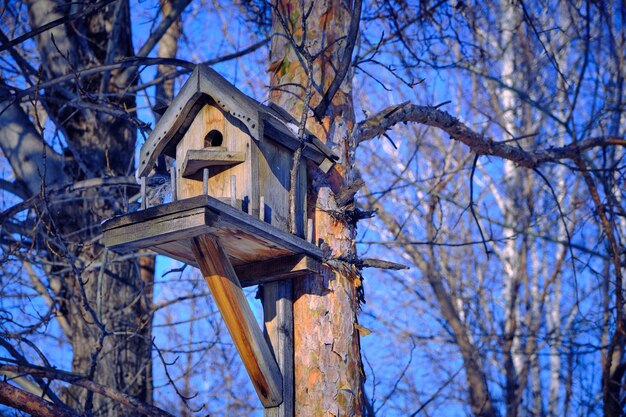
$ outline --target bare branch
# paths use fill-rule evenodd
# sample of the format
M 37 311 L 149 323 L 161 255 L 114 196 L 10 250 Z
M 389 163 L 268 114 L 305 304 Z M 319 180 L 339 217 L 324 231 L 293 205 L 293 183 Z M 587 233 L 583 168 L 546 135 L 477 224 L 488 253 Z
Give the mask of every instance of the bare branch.
M 0 52 L 4 51 L 53 28 L 58 26 L 81 18 L 90 14 L 117 0 L 105 0 L 92 5 L 77 13 L 72 14 L 55 20 L 39 27 L 14 39 L 0 45 Z
M 373 268 L 393 270 L 406 270 L 411 268 L 407 266 L 402 264 L 383 260 L 367 258 L 363 258 L 358 260 L 355 264 L 357 267 L 364 268 Z
M 36 395 L 17 388 L 4 381 L 0 381 L 0 403 L 26 412 L 35 417 L 80 417 L 80 415 L 66 407 L 50 403 Z
M 362 0 L 355 0 L 354 9 L 351 14 L 352 18 L 346 40 L 346 43 L 337 72 L 331 84 L 328 89 L 324 94 L 319 104 L 315 107 L 314 112 L 317 119 L 320 120 L 324 117 L 329 106 L 344 80 L 352 64 L 352 55 L 356 42 L 360 20 L 362 4 Z
M 4 190 L 24 199 L 28 198 L 28 193 L 19 182 L 13 181 L 8 181 L 4 179 L 0 179 L 0 189 Z
M 391 106 L 364 121 L 360 122 L 353 135 L 354 141 L 358 144 L 383 134 L 394 126 L 400 123 L 412 122 L 439 128 L 449 134 L 450 138 L 462 142 L 478 155 L 486 155 L 497 156 L 527 168 L 535 168 L 544 163 L 555 162 L 565 159 L 576 161 L 584 150 L 610 146 L 626 146 L 626 139 L 615 137 L 602 136 L 589 138 L 561 147 L 526 151 L 519 147 L 510 145 L 504 142 L 497 142 L 490 138 L 476 132 L 448 113 L 430 106 L 419 106 L 406 102 L 399 105 Z
M 129 407 L 140 413 L 150 416 L 159 417 L 173 417 L 172 415 L 163 410 L 109 387 L 101 385 L 89 380 L 83 375 L 68 372 L 64 371 L 33 366 L 0 364 L 0 371 L 6 371 L 18 374 L 24 374 L 40 376 L 66 382 L 86 389 L 92 392 L 105 396 L 114 400 L 125 406 Z M 48 414 L 51 416 L 65 416 L 62 414 Z M 68 416 L 74 416 L 74 414 L 68 414 Z
M 144 57 L 148 55 L 178 18 L 183 11 L 192 0 L 174 0 L 166 15 L 164 15 L 158 27 L 151 33 L 149 38 L 141 48 L 135 55 L 137 57 Z M 121 78 L 121 79 L 125 85 L 128 79 L 132 76 L 131 68 L 127 68 Z
M 147 56 L 150 51 L 154 48 L 159 41 L 184 10 L 191 0 L 176 0 L 172 2 L 172 6 L 167 14 L 163 18 L 158 26 L 147 41 L 137 53 L 136 56 L 141 57 Z

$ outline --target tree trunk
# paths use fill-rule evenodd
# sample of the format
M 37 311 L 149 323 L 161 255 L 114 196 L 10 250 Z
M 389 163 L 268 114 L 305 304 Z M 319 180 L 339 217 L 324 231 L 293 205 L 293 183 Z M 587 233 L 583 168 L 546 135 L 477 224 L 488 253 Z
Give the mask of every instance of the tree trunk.
M 54 264 L 66 263 L 51 271 L 63 283 L 57 295 L 61 300 L 61 308 L 73 331 L 68 336 L 73 349 L 72 371 L 84 374 L 97 383 L 108 386 L 151 403 L 150 377 L 151 373 L 151 292 L 153 277 L 150 264 L 143 272 L 136 261 L 117 261 L 114 254 L 108 252 L 99 241 L 100 221 L 121 212 L 126 190 L 103 187 L 59 195 L 47 195 L 46 247 L 55 249 L 49 255 Z M 134 118 L 135 98 L 125 92 L 135 73 L 118 71 L 81 78 L 80 85 L 52 85 L 42 97 L 44 106 L 55 123 L 61 128 L 68 146 L 63 168 L 69 181 L 109 176 L 126 176 L 133 168 L 133 159 L 136 137 L 136 126 L 130 121 Z M 81 19 L 58 26 L 35 37 L 36 45 L 42 61 L 42 75 L 45 80 L 75 73 L 79 68 L 113 62 L 133 54 L 128 1 L 119 1 L 110 4 Z M 72 386 L 65 392 L 68 405 L 87 414 L 102 416 L 116 416 L 124 413 L 116 402 Z M 47 0 L 27 1 L 30 25 L 34 29 L 77 12 L 79 5 Z
M 297 280 L 293 289 L 295 368 L 295 416 L 359 416 L 364 414 L 364 400 L 362 388 L 364 377 L 360 354 L 359 334 L 356 328 L 361 283 L 358 273 L 352 265 L 344 264 L 336 269 L 326 264 L 320 274 Z M 271 48 L 271 100 L 288 111 L 298 120 L 318 104 L 332 82 L 344 51 L 345 43 L 337 40 L 347 35 L 352 15 L 352 2 L 341 0 L 322 2 L 305 1 L 302 10 L 300 1 L 279 1 L 273 11 L 273 42 Z M 315 220 L 315 242 L 323 241 L 331 257 L 352 258 L 355 254 L 354 227 L 342 220 L 330 218 L 327 211 L 337 209 L 334 195 L 352 180 L 353 146 L 348 140 L 355 123 L 351 90 L 351 73 L 349 71 L 322 120 L 308 119 L 307 127 L 334 150 L 342 158 L 326 176 L 316 166 L 309 166 L 309 200 L 316 209 L 307 215 Z M 308 61 L 301 54 L 299 59 L 292 41 L 312 55 L 324 51 L 316 60 Z M 313 73 L 311 103 L 306 103 L 309 68 Z M 312 7 L 308 18 L 301 18 Z

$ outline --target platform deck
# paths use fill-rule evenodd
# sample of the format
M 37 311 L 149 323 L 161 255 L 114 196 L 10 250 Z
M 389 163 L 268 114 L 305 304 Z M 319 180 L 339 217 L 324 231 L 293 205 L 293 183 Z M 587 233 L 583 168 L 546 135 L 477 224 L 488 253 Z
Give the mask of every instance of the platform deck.
M 264 270 L 267 278 L 301 274 L 319 271 L 322 257 L 322 250 L 303 239 L 279 229 L 208 195 L 195 197 L 161 205 L 109 219 L 102 223 L 105 245 L 111 249 L 120 252 L 127 252 L 139 249 L 151 249 L 156 252 L 193 266 L 197 266 L 191 247 L 191 239 L 199 236 L 210 235 L 218 238 L 232 264 L 240 274 L 242 285 L 264 282 Z M 267 267 L 275 261 L 273 269 Z M 251 273 L 258 270 L 258 274 Z

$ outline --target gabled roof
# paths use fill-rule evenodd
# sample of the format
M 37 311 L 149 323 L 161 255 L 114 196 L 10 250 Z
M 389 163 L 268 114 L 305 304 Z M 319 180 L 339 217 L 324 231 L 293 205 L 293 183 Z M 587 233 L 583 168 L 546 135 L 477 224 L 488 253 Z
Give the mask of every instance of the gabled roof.
M 253 138 L 260 141 L 267 137 L 292 150 L 299 146 L 299 138 L 287 125 L 296 123 L 285 110 L 275 107 L 268 107 L 247 96 L 231 84 L 215 71 L 206 65 L 198 65 L 152 131 L 141 149 L 137 176 L 147 176 L 155 164 L 161 152 L 174 157 L 176 145 L 181 140 L 194 118 L 204 105 L 212 100 L 226 113 L 242 122 Z M 303 156 L 320 164 L 326 172 L 338 158 L 326 145 L 313 135 L 309 135 L 309 141 L 304 144 Z

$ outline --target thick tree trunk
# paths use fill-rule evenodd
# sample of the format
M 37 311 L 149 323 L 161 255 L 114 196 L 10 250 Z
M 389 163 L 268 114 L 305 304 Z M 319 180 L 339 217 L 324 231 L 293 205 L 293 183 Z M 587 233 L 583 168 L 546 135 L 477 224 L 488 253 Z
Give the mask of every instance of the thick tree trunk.
M 364 399 L 362 388 L 364 377 L 360 356 L 359 335 L 356 328 L 360 286 L 359 276 L 353 266 L 345 264 L 337 270 L 325 265 L 321 274 L 295 281 L 293 292 L 295 361 L 295 416 L 363 416 Z M 310 107 L 315 107 L 321 100 L 320 91 L 326 91 L 333 80 L 346 44 L 337 40 L 347 35 L 351 19 L 352 2 L 341 0 L 318 2 L 305 1 L 303 12 L 301 1 L 280 1 L 274 10 L 271 55 L 271 100 L 288 111 L 298 120 L 307 109 L 305 98 L 308 81 L 307 66 L 313 71 L 313 92 Z M 309 166 L 309 199 L 316 209 L 307 215 L 314 218 L 316 242 L 324 241 L 333 257 L 351 257 L 355 254 L 354 227 L 343 221 L 331 218 L 327 211 L 337 209 L 333 195 L 352 179 L 353 147 L 348 138 L 355 123 L 351 93 L 351 73 L 349 72 L 321 122 L 310 119 L 307 127 L 327 143 L 342 159 L 327 175 L 322 174 L 317 167 Z M 306 37 L 303 47 L 312 55 L 324 50 L 320 57 L 307 63 L 305 58 L 298 59 L 290 37 L 299 45 L 304 33 Z M 303 21 L 302 17 L 313 3 L 310 15 Z M 285 37 L 285 24 L 289 33 Z
M 63 313 L 71 327 L 70 339 L 73 351 L 72 371 L 86 375 L 97 383 L 108 386 L 151 403 L 150 377 L 151 373 L 151 338 L 150 317 L 152 276 L 146 269 L 142 274 L 137 261 L 117 261 L 114 254 L 108 252 L 99 241 L 101 220 L 121 213 L 125 191 L 104 187 L 60 195 L 47 195 L 46 242 L 55 265 L 64 264 L 51 271 L 63 283 L 58 295 Z M 75 181 L 96 177 L 128 175 L 132 168 L 137 128 L 129 120 L 134 117 L 135 99 L 125 93 L 130 77 L 120 71 L 95 75 L 80 80 L 80 86 L 70 84 L 54 86 L 46 90 L 42 98 L 49 115 L 62 130 L 69 146 L 64 161 L 65 181 Z M 108 63 L 133 54 L 131 39 L 129 6 L 127 1 L 114 2 L 82 19 L 58 26 L 35 37 L 45 80 L 73 73 L 83 67 Z M 72 386 L 66 391 L 65 399 L 70 406 L 87 414 L 102 416 L 116 416 L 125 414 L 118 403 Z M 76 12 L 80 5 L 48 0 L 28 0 L 30 27 L 36 28 Z M 119 110 L 115 116 L 108 109 Z

